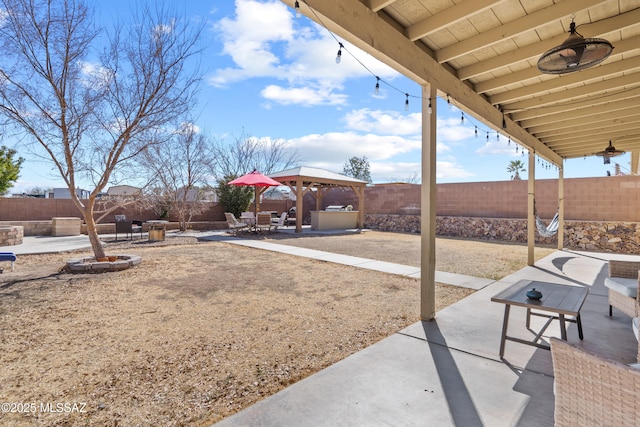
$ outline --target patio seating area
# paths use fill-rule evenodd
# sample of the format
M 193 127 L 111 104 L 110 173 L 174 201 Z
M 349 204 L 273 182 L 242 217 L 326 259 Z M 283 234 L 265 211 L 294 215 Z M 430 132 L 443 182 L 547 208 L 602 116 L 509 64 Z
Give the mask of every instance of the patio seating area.
M 217 424 L 223 426 L 256 425 L 267 426 L 294 425 L 305 419 L 305 425 L 424 425 L 453 426 L 550 426 L 554 424 L 554 375 L 551 351 L 507 341 L 503 360 L 499 355 L 504 306 L 491 301 L 491 297 L 522 280 L 530 280 L 588 287 L 589 292 L 581 311 L 584 340 L 579 339 L 576 324 L 567 325 L 567 342 L 603 357 L 626 365 L 637 362 L 638 346 L 630 318 L 614 308 L 614 317 L 609 317 L 607 289 L 603 284 L 608 275 L 608 259 L 626 259 L 622 255 L 558 251 L 536 263 L 483 288 L 467 298 L 438 312 L 435 321 L 417 323 L 278 393 Z M 531 317 L 531 330 L 526 329 L 527 311 L 522 307 L 512 307 L 509 335 L 530 340 L 544 324 L 546 319 Z M 552 337 L 561 337 L 558 322 L 554 320 L 541 338 L 548 344 Z

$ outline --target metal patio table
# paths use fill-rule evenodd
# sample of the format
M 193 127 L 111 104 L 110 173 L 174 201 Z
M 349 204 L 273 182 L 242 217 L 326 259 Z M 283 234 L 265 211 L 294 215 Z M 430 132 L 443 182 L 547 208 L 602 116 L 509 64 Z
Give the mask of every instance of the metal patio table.
M 566 322 L 577 323 L 579 338 L 583 340 L 583 335 L 580 312 L 588 293 L 588 287 L 565 285 L 540 281 L 520 280 L 515 284 L 493 296 L 491 301 L 505 304 L 505 308 L 499 354 L 502 359 L 504 354 L 505 342 L 508 340 L 549 350 L 549 345 L 538 342 L 546 329 L 553 320 L 559 319 L 561 338 L 567 341 Z M 511 305 L 527 308 L 526 326 L 529 330 L 531 315 L 548 318 L 547 322 L 531 341 L 507 335 L 508 324 Z M 526 296 L 527 292 L 534 288 L 542 293 L 542 297 L 538 299 L 531 299 Z M 569 320 L 564 316 L 571 316 L 575 318 Z

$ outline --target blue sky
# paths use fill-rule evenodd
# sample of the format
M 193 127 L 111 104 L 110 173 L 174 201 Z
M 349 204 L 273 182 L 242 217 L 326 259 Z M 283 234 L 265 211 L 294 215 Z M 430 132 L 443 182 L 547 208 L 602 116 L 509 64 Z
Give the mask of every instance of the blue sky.
M 421 177 L 421 89 L 418 85 L 303 16 L 296 19 L 294 11 L 278 0 L 192 0 L 183 7 L 190 18 L 207 20 L 206 47 L 202 60 L 205 76 L 202 86 L 197 125 L 220 141 L 232 142 L 243 133 L 258 138 L 282 140 L 298 153 L 302 165 L 321 168 L 340 173 L 348 158 L 366 156 L 370 163 L 373 183 L 383 183 Z M 510 160 L 528 161 L 520 148 L 505 135 L 497 136 L 479 120 L 467 115 L 461 123 L 461 112 L 455 108 L 448 108 L 446 100 L 438 99 L 438 118 L 437 181 L 441 183 L 456 182 L 509 180 L 510 175 L 506 170 Z M 47 165 L 30 158 L 27 153 L 18 152 L 28 160 L 24 163 L 20 179 L 11 191 L 19 192 L 35 187 L 64 186 Z M 609 171 L 613 174 L 614 163 L 605 166 L 600 158 L 591 157 L 586 159 L 571 159 L 565 162 L 565 178 L 603 176 Z M 129 10 L 128 2 L 123 1 L 107 2 L 98 0 L 99 19 L 108 21 Z M 557 178 L 557 170 L 536 164 L 536 179 Z M 614 159 L 624 172 L 629 172 L 629 154 Z M 335 61 L 339 41 L 345 46 L 340 64 Z M 375 94 L 376 75 L 381 78 L 379 95 Z M 409 110 L 405 111 L 405 93 L 409 93 Z M 480 136 L 475 137 L 476 125 Z M 11 140 L 2 143 L 11 146 Z

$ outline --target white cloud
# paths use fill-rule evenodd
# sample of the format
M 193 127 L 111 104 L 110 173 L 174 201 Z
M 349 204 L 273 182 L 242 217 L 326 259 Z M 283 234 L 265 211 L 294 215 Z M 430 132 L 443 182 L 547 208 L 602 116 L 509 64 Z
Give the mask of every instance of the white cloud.
M 438 119 L 437 123 L 438 133 L 438 139 L 450 143 L 457 143 L 475 137 L 475 128 L 464 124 L 459 119 L 453 118 L 446 119 Z
M 486 133 L 484 137 L 486 142 L 476 152 L 477 154 L 484 155 L 500 155 L 521 156 L 522 154 L 523 148 L 512 141 L 510 143 L 507 137 L 502 136 L 498 139 L 494 136 L 490 135 L 488 141 L 486 141 Z
M 82 83 L 88 87 L 100 87 L 109 83 L 113 77 L 113 73 L 111 71 L 97 63 L 85 61 L 79 61 L 78 65 L 83 76 Z
M 224 87 L 244 80 L 256 78 L 269 78 L 287 82 L 288 87 L 271 84 L 261 92 L 269 101 L 286 104 L 299 103 L 303 105 L 341 105 L 346 103 L 347 96 L 335 93 L 344 90 L 344 81 L 374 74 L 389 81 L 399 76 L 394 70 L 357 48 L 343 41 L 344 46 L 341 64 L 334 63 L 339 44 L 327 30 L 309 21 L 297 21 L 293 19 L 293 12 L 279 1 L 235 0 L 235 14 L 232 18 L 224 17 L 213 27 L 223 43 L 222 53 L 232 59 L 234 66 L 217 69 L 208 79 L 209 84 L 215 87 Z M 298 96 L 306 91 L 314 92 L 312 97 Z
M 420 149 L 421 141 L 418 139 L 392 135 L 360 134 L 353 132 L 332 132 L 323 134 L 313 134 L 289 140 L 292 146 L 296 148 L 305 161 L 320 162 L 339 162 L 341 165 L 350 158 L 366 156 L 370 161 L 390 159 L 395 156 L 408 153 Z
M 421 113 L 412 113 L 408 114 L 395 111 L 387 111 L 364 109 L 358 109 L 350 112 L 346 114 L 343 120 L 348 128 L 354 130 L 368 132 L 373 132 L 390 135 L 420 135 L 421 131 L 421 123 L 422 117 Z
M 330 105 L 342 105 L 346 104 L 346 95 L 342 94 L 338 94 L 331 92 L 327 93 L 324 89 L 320 88 L 316 89 L 308 87 L 302 88 L 287 88 L 276 85 L 269 85 L 262 90 L 261 94 L 265 99 L 285 105 L 295 104 L 305 106 Z

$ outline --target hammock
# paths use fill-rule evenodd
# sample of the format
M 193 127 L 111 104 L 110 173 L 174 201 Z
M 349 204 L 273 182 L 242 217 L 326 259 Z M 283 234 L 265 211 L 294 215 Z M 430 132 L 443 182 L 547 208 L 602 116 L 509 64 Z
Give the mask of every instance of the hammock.
M 537 214 L 535 215 L 536 225 L 537 230 L 540 235 L 544 237 L 552 237 L 557 233 L 559 225 L 559 213 L 557 212 L 547 227 L 542 220 L 541 220 Z

